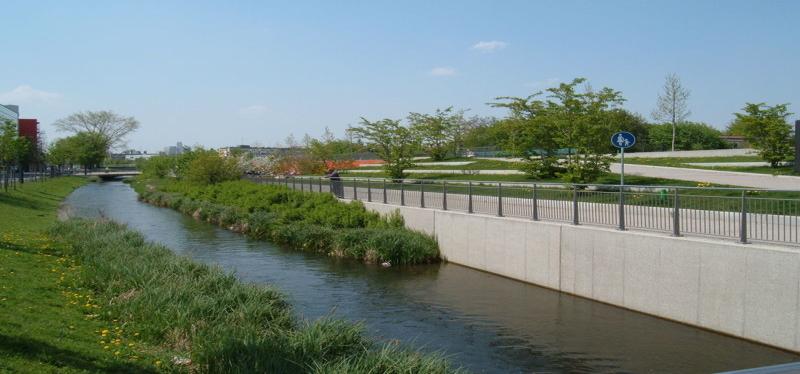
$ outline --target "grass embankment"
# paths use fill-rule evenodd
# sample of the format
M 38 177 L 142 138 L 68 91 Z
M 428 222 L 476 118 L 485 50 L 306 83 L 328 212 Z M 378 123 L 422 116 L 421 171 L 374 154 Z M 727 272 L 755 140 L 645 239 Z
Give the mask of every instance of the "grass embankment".
M 72 256 L 65 254 L 44 230 L 55 222 L 58 207 L 62 199 L 86 180 L 74 177 L 64 177 L 41 182 L 20 184 L 17 190 L 0 194 L 0 372 L 147 372 L 162 368 L 161 362 L 168 362 L 168 351 L 143 342 L 123 323 L 109 316 L 105 308 L 109 304 L 82 283 L 86 268 Z
M 441 373 L 453 371 L 442 358 L 403 349 L 395 344 L 382 345 L 364 336 L 361 326 L 331 319 L 322 319 L 312 323 L 296 320 L 283 296 L 269 287 L 244 284 L 218 268 L 193 262 L 187 258 L 176 256 L 168 248 L 145 241 L 141 235 L 112 222 L 73 220 L 54 227 L 51 233 L 61 239 L 67 253 L 82 263 L 85 270 L 82 284 L 96 292 L 100 300 L 106 301 L 105 314 L 139 332 L 142 339 L 168 347 L 179 356 L 191 359 L 191 363 L 177 368 L 190 371 L 209 372 L 343 373 L 379 372 L 384 373 Z
M 235 181 L 203 186 L 171 180 L 138 180 L 133 183 L 142 200 L 158 205 L 175 209 L 199 219 L 241 232 L 258 239 L 267 239 L 275 243 L 334 256 L 352 258 L 370 262 L 380 262 L 389 261 L 393 264 L 413 264 L 439 261 L 438 245 L 432 237 L 404 228 L 402 217 L 398 215 L 383 217 L 376 213 L 368 212 L 361 202 L 342 203 L 330 195 L 297 191 L 280 186 L 261 185 L 246 181 Z

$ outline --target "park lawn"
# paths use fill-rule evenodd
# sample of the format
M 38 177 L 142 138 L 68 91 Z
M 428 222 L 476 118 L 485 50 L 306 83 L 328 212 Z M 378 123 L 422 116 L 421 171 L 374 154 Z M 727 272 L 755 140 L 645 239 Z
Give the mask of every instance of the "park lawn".
M 141 343 L 135 339 L 134 332 L 129 332 L 114 321 L 105 321 L 92 317 L 101 313 L 102 303 L 90 292 L 77 286 L 81 276 L 81 266 L 71 258 L 60 255 L 58 246 L 43 232 L 56 222 L 58 207 L 65 196 L 84 183 L 85 179 L 77 177 L 64 177 L 41 182 L 30 182 L 8 192 L 0 192 L 0 372 L 150 372 L 156 370 L 155 348 Z

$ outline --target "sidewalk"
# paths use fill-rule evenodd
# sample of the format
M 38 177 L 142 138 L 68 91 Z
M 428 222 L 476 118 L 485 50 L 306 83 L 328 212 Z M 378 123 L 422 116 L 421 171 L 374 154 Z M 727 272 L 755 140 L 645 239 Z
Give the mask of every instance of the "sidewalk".
M 747 187 L 784 190 L 796 190 L 800 189 L 800 177 L 792 176 L 776 176 L 764 174 L 685 168 L 654 166 L 631 164 L 625 164 L 625 171 L 626 175 L 632 175 L 700 182 L 709 182 L 714 184 L 718 184 Z M 610 170 L 615 173 L 620 173 L 620 163 L 613 163 Z

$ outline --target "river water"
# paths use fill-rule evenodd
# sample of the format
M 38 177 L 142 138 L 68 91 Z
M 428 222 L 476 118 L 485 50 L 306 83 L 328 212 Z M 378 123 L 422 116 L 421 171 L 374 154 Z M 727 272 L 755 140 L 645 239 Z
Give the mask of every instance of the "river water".
M 800 360 L 798 355 L 512 280 L 453 264 L 385 268 L 282 248 L 268 242 L 251 240 L 245 237 L 193 219 L 175 211 L 138 202 L 134 191 L 122 182 L 92 183 L 75 191 L 66 201 L 73 215 L 88 217 L 106 216 L 143 233 L 150 240 L 164 244 L 180 254 L 233 271 L 245 282 L 271 284 L 283 291 L 300 317 L 310 319 L 328 316 L 363 322 L 369 335 L 384 339 L 396 339 L 427 351 L 442 351 L 454 362 L 474 372 L 500 373 L 559 372 L 704 373 L 776 364 Z

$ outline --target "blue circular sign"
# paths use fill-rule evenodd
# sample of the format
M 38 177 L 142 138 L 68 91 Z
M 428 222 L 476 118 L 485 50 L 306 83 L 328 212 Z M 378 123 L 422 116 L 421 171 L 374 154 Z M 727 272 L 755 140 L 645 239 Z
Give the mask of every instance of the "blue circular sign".
M 622 131 L 616 133 L 612 135 L 611 140 L 612 145 L 617 148 L 626 149 L 631 147 L 635 144 L 636 140 L 635 136 L 631 132 Z

